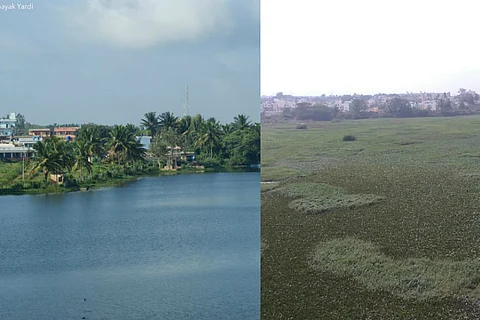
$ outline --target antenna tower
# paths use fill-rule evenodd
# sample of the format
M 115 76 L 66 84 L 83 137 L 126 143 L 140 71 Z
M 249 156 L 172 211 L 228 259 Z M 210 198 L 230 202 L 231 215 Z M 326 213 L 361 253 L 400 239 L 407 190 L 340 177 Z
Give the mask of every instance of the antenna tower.
M 189 86 L 185 85 L 184 92 L 184 116 L 187 116 L 188 114 L 189 104 L 188 91 L 188 87 Z

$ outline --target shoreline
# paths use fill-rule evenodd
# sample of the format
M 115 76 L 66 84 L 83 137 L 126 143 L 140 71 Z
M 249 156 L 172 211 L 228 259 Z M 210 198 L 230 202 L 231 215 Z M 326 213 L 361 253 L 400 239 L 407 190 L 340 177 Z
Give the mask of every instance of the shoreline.
M 16 191 L 2 193 L 4 192 L 0 188 L 0 197 L 5 196 L 41 195 L 48 194 L 60 194 L 76 192 L 89 192 L 105 188 L 114 188 L 123 187 L 147 177 L 156 177 L 177 175 L 184 174 L 215 173 L 249 172 L 259 172 L 261 170 L 244 167 L 236 167 L 234 168 L 217 168 L 219 169 L 210 168 L 199 170 L 195 170 L 161 171 L 153 174 L 141 174 L 125 178 L 119 178 L 102 181 L 100 181 L 89 186 L 87 191 L 85 186 L 67 188 L 54 185 L 50 188 L 34 189 L 23 189 Z

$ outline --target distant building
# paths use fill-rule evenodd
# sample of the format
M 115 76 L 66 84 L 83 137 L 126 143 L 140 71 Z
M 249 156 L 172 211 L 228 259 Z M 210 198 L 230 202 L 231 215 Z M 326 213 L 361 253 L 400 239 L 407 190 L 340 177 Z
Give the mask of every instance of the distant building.
M 4 118 L 0 118 L 0 137 L 6 137 L 11 136 L 15 134 L 16 114 L 13 112 L 8 115 L 8 116 Z
M 151 145 L 152 137 L 150 136 L 137 136 L 137 141 L 139 141 L 146 150 L 149 150 Z
M 19 146 L 23 146 L 28 148 L 32 148 L 37 142 L 42 141 L 43 141 L 43 136 L 32 136 L 30 137 L 20 137 L 14 138 L 14 144 L 18 145 Z
M 50 181 L 56 183 L 56 184 L 60 184 L 65 182 L 65 174 L 63 173 L 56 173 L 54 174 L 50 174 Z
M 29 129 L 28 132 L 29 135 L 32 136 L 48 137 L 52 135 L 53 133 L 54 132 L 50 129 L 46 128 L 41 128 L 43 129 Z
M 56 127 L 58 128 L 54 128 L 54 135 L 56 136 L 65 138 L 67 140 L 75 140 L 76 135 L 76 131 L 77 131 L 81 128 L 79 127 Z
M 20 160 L 23 158 L 29 158 L 34 156 L 34 150 L 28 147 L 24 146 L 18 146 L 12 143 L 1 143 L 0 146 L 0 160 Z
M 344 103 L 343 101 L 342 107 L 343 108 L 341 108 L 343 112 L 349 112 L 351 103 L 351 101 L 345 101 Z

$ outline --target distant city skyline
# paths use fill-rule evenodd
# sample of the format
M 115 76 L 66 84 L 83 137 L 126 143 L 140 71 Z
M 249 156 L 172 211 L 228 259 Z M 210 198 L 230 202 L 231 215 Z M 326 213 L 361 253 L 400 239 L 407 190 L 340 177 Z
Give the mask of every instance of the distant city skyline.
M 259 5 L 257 1 L 206 0 L 201 3 L 193 0 L 147 0 L 133 3 L 127 0 L 108 2 L 97 0 L 70 2 L 54 0 L 47 2 L 35 1 L 33 10 L 12 10 L 0 12 L 0 61 L 9 61 L 0 65 L 0 85 L 2 89 L 0 116 L 13 112 L 24 114 L 28 122 L 41 124 L 66 123 L 139 124 L 146 112 L 154 111 L 158 114 L 169 111 L 178 116 L 183 116 L 184 86 L 189 85 L 189 114 L 202 114 L 205 118 L 213 117 L 222 122 L 231 122 L 237 114 L 247 114 L 252 121 L 259 121 Z
M 477 91 L 470 88 L 464 87 L 460 87 L 455 90 L 447 91 L 430 91 L 426 90 L 412 91 L 408 90 L 403 92 L 372 92 L 368 93 L 362 92 L 354 92 L 334 93 L 328 92 L 330 93 L 322 92 L 324 93 L 304 94 L 293 94 L 287 91 L 278 90 L 274 93 L 270 94 L 264 94 L 262 93 L 261 97 L 271 97 L 275 96 L 281 92 L 284 96 L 305 97 L 320 97 L 324 95 L 328 97 L 329 96 L 339 96 L 358 95 L 362 95 L 371 96 L 385 94 L 389 95 L 392 94 L 396 94 L 401 95 L 406 94 L 435 93 L 439 94 L 448 93 L 454 95 L 458 94 L 460 89 L 464 89 L 468 91 L 470 90 L 480 94 L 480 91 Z
M 310 0 L 289 1 L 285 0 L 262 0 L 261 9 L 261 95 L 272 95 L 280 91 L 298 96 L 361 93 L 365 94 L 411 92 L 457 92 L 460 87 L 480 92 L 479 78 L 480 74 L 480 43 L 476 39 L 478 3 L 466 0 L 460 0 L 456 2 L 417 1 L 409 0 L 395 3 L 376 0 L 355 1 L 351 0 L 320 1 Z

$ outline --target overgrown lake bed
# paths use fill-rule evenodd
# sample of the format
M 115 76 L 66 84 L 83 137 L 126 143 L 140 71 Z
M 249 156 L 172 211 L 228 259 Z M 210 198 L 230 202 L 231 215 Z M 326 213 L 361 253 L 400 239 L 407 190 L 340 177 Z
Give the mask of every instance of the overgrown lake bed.
M 480 116 L 463 117 L 399 119 L 376 119 L 349 121 L 308 123 L 308 129 L 298 130 L 295 123 L 262 125 L 262 182 L 262 201 L 262 230 L 262 319 L 480 319 L 480 310 L 477 301 L 480 297 L 480 165 Z M 355 136 L 355 141 L 342 141 L 346 135 Z

